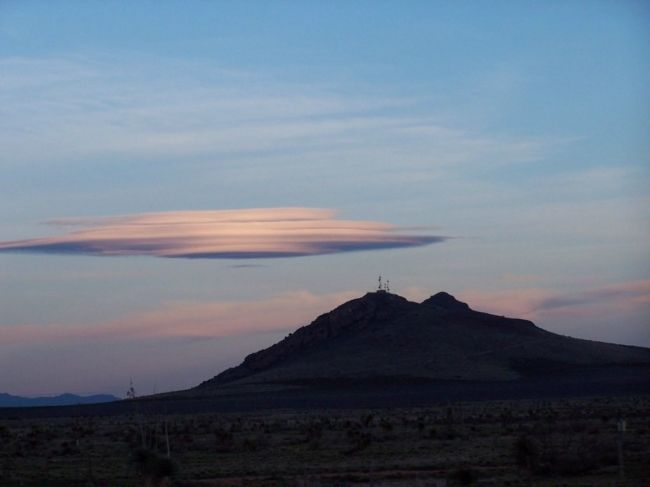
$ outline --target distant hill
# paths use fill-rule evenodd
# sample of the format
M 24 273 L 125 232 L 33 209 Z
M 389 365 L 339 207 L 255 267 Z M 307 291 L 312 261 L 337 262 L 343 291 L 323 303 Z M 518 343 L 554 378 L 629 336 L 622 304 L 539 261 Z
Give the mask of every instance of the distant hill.
M 5 393 L 0 393 L 0 407 L 27 407 L 50 406 L 62 406 L 84 404 L 92 404 L 110 402 L 119 400 L 119 398 L 111 395 L 103 394 L 84 396 L 80 396 L 67 393 L 56 396 L 48 396 L 31 398 L 16 396 Z
M 641 367 L 650 373 L 650 349 L 578 339 L 552 333 L 538 327 L 530 321 L 497 316 L 473 310 L 447 293 L 441 292 L 418 304 L 384 291 L 378 291 L 350 301 L 325 314 L 268 348 L 247 356 L 242 363 L 199 385 L 195 390 L 204 392 L 236 388 L 252 390 L 271 385 L 310 386 L 341 386 L 353 384 L 396 384 L 461 381 L 472 382 L 516 382 L 542 376 L 560 376 L 588 369 L 591 378 L 596 381 L 601 370 L 612 381 L 612 369 Z

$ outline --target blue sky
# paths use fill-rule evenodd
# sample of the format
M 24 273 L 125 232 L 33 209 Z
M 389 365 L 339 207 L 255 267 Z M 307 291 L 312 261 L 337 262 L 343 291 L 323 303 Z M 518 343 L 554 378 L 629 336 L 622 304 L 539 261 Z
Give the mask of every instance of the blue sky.
M 0 390 L 15 393 L 124 392 L 131 377 L 143 392 L 193 386 L 342 301 L 372 289 L 378 273 L 388 275 L 396 292 L 418 300 L 442 289 L 457 294 L 478 309 L 525 317 L 550 330 L 579 337 L 650 346 L 650 269 L 649 140 L 650 10 L 645 2 L 72 2 L 3 1 L 0 12 L 0 242 L 42 238 L 67 238 L 76 228 L 45 223 L 66 218 L 86 218 L 105 228 L 103 218 L 184 212 L 281 208 L 331 209 L 334 220 L 392 225 L 396 232 L 452 237 L 429 245 L 274 259 L 169 259 L 148 255 L 102 256 L 0 252 Z

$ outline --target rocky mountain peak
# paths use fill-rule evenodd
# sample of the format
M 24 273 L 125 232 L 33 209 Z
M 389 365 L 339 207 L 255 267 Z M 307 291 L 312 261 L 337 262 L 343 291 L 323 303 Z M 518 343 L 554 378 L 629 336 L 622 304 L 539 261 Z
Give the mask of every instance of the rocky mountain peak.
M 471 311 L 471 308 L 465 303 L 458 300 L 452 295 L 448 293 L 444 292 L 439 292 L 426 300 L 421 304 L 428 306 L 435 306 L 446 310 L 455 311 Z

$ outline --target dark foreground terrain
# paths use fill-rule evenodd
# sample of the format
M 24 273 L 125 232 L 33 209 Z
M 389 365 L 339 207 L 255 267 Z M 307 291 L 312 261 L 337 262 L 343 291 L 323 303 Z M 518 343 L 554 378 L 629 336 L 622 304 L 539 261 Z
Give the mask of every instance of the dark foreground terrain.
M 548 371 L 516 381 L 435 381 L 382 378 L 358 380 L 348 379 L 305 381 L 291 385 L 285 384 L 256 385 L 247 390 L 239 386 L 222 386 L 216 390 L 193 389 L 137 399 L 138 411 L 144 415 L 254 412 L 275 409 L 305 410 L 316 409 L 371 409 L 427 407 L 437 403 L 468 401 L 542 400 L 599 396 L 606 397 L 647 394 L 650 390 L 650 366 L 581 367 Z M 5 418 L 82 417 L 132 414 L 134 405 L 132 401 L 116 401 L 97 404 L 57 407 L 0 408 L 0 420 Z
M 144 485 L 215 486 L 374 485 L 378 486 L 531 485 L 547 486 L 564 485 L 650 485 L 650 395 L 629 395 L 616 397 L 588 397 L 577 399 L 532 399 L 462 402 L 452 400 L 417 408 L 289 410 L 250 411 L 246 413 L 145 414 L 146 402 L 124 401 L 123 414 L 104 416 L 79 414 L 90 409 L 52 409 L 77 413 L 76 417 L 46 417 L 45 410 L 31 418 L 14 414 L 19 410 L 3 410 L 0 421 L 0 486 L 139 486 Z M 626 419 L 625 433 L 618 432 L 619 420 Z M 619 468 L 619 450 L 624 464 L 624 473 Z

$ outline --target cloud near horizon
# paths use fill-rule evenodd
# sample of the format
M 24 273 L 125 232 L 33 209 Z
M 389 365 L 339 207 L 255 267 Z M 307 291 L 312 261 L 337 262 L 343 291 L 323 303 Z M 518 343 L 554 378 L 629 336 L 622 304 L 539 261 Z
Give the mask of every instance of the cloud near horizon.
M 318 295 L 305 290 L 296 290 L 260 299 L 229 301 L 177 301 L 166 303 L 157 308 L 139 311 L 111 320 L 89 323 L 64 324 L 58 323 L 11 325 L 0 326 L 0 349 L 4 346 L 67 343 L 74 341 L 130 341 L 168 339 L 210 339 L 250 334 L 293 330 L 314 320 L 317 316 L 359 296 L 358 291 L 345 291 Z
M 90 219 L 73 219 L 55 220 L 48 223 L 59 226 L 80 226 L 84 228 L 64 235 L 13 241 L 0 242 L 0 252 L 24 251 L 29 252 L 77 254 L 108 256 L 145 255 L 173 258 L 205 258 L 236 259 L 310 256 L 355 251 L 421 246 L 444 241 L 448 237 L 407 233 L 405 228 L 382 222 L 372 221 L 335 219 L 335 210 L 310 208 L 290 207 L 223 210 L 162 212 Z
M 626 312 L 641 307 L 650 305 L 650 280 L 638 280 L 612 284 L 576 292 L 562 293 L 549 289 L 538 288 L 507 289 L 496 291 L 465 291 L 461 296 L 477 309 L 483 310 L 488 312 L 516 317 L 525 317 L 533 320 L 548 317 L 570 318 L 575 317 L 593 318 L 602 315 L 605 308 L 609 313 Z
M 483 291 L 479 290 L 462 292 L 460 296 L 476 309 L 496 314 L 528 319 L 546 330 L 574 337 L 607 342 L 650 347 L 650 329 L 648 325 L 650 317 L 650 280 L 646 279 L 608 284 L 588 289 L 561 292 L 548 288 L 539 287 Z
M 322 294 L 315 294 L 306 290 L 295 290 L 259 299 L 215 301 L 174 301 L 165 303 L 160 306 L 127 314 L 115 319 L 94 322 L 72 323 L 38 323 L 0 326 L 0 344 L 5 347 L 33 345 L 41 343 L 70 343 L 74 341 L 145 341 L 162 339 L 185 340 L 220 338 L 280 331 L 289 331 L 309 323 L 321 314 L 330 311 L 345 302 L 359 297 L 363 291 L 353 290 Z M 567 326 L 573 319 L 584 318 L 591 322 L 596 318 L 610 319 L 623 317 L 626 313 L 643 312 L 650 304 L 650 280 L 641 280 L 614 284 L 563 295 L 554 290 L 537 288 L 494 291 L 470 291 L 459 293 L 458 297 L 469 304 L 475 310 L 514 317 L 532 319 L 539 326 L 554 331 L 552 324 L 558 320 Z M 421 302 L 433 293 L 429 290 L 410 286 L 400 294 L 415 302 Z

